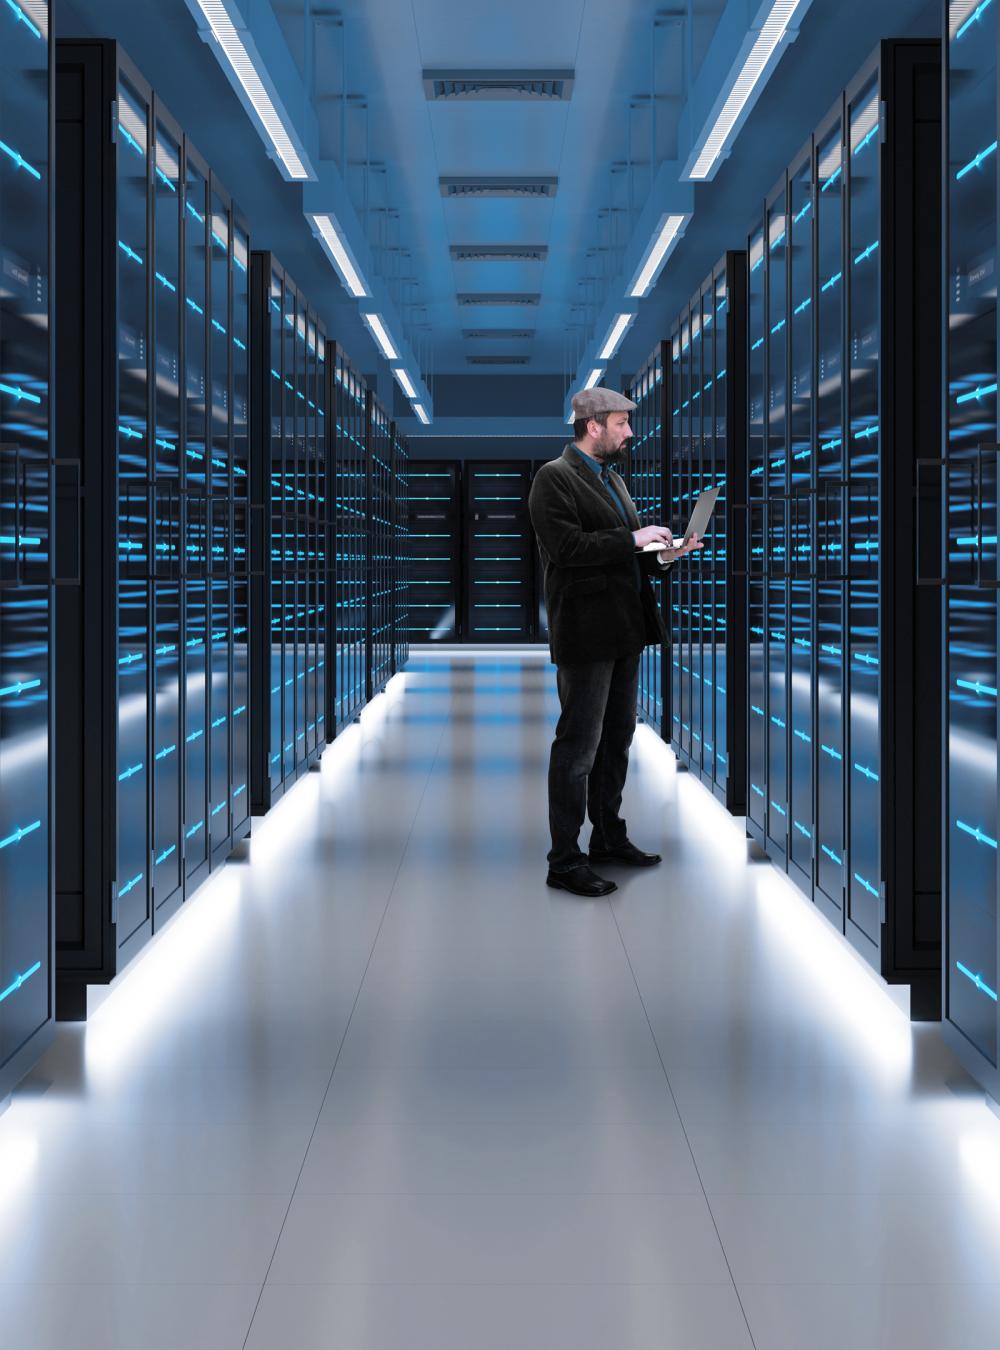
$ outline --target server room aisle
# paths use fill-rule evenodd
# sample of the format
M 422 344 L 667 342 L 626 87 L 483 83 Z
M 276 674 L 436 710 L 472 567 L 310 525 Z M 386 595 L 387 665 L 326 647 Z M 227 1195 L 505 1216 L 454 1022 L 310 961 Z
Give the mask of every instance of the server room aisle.
M 55 1047 L 0 1121 L 0 1325 L 5 1346 L 67 1350 L 298 1350 L 746 1350 L 951 1350 L 992 1343 L 1000 1317 L 1000 1125 L 974 1096 L 945 1088 L 956 1072 L 932 1028 L 917 1032 L 769 865 L 748 863 L 743 833 L 645 730 L 638 735 L 628 806 L 635 838 L 668 854 L 661 870 L 625 877 L 613 902 L 587 903 L 544 887 L 544 774 L 555 700 L 551 668 L 534 654 L 422 654 L 258 829 L 246 860 L 227 867 L 146 953 L 85 1027 L 62 1027 Z

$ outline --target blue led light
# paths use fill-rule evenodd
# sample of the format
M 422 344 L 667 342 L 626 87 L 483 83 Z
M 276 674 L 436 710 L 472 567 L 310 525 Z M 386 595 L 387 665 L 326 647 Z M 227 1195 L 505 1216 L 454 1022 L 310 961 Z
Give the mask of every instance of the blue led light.
M 811 744 L 811 736 L 807 733 L 801 730 L 795 729 L 793 734 L 807 744 Z
M 143 260 L 140 254 L 136 252 L 128 245 L 119 239 L 118 246 L 129 259 L 143 266 Z
M 204 731 L 200 729 L 187 735 L 185 738 L 186 743 L 192 743 L 204 735 Z
M 875 253 L 879 247 L 879 241 L 877 239 L 871 243 L 858 255 L 854 259 L 854 265 L 857 266 Z
M 991 988 L 982 978 L 978 973 L 974 973 L 960 961 L 956 961 L 956 967 L 961 974 L 974 984 L 977 989 L 988 996 L 993 1002 L 998 1002 L 998 993 Z
M 204 316 L 204 309 L 196 303 L 191 297 L 186 297 L 186 304 L 199 315 Z
M 988 395 L 996 393 L 998 388 L 997 381 L 990 384 L 981 386 L 973 390 L 957 397 L 956 402 L 959 404 L 963 404 L 973 401 L 979 401 Z
M 26 170 L 37 180 L 41 181 L 41 173 L 32 165 L 17 151 L 2 140 L 0 140 L 0 150 L 10 157 L 18 168 L 22 168 Z
M 41 969 L 41 961 L 36 961 L 32 966 L 25 971 L 15 976 L 14 980 L 4 989 L 0 993 L 0 1004 L 9 997 L 20 989 L 31 977 Z
M 40 678 L 27 681 L 20 681 L 12 685 L 0 689 L 0 697 L 11 695 L 17 695 L 33 688 L 39 687 L 42 682 Z
M 786 722 L 774 715 L 771 715 L 770 721 L 780 729 L 786 729 Z
M 982 0 L 982 4 L 978 5 L 974 8 L 972 13 L 955 35 L 955 42 L 964 37 L 974 23 L 978 23 L 987 10 L 993 2 L 993 0 Z M 992 998 L 997 998 L 995 993 Z
M 821 845 L 821 851 L 829 857 L 834 862 L 838 865 L 843 866 L 843 859 L 835 853 L 832 849 L 825 845 Z
M 245 344 L 238 338 L 234 337 L 233 340 L 234 344 L 241 350 L 245 352 L 247 349 Z
M 793 312 L 793 315 L 797 315 L 805 311 L 811 304 L 811 297 L 808 297 L 797 306 L 796 306 Z
M 878 132 L 878 126 L 877 124 L 871 128 L 858 145 L 853 148 L 853 154 L 857 155 L 871 142 Z
M 176 294 L 176 286 L 167 279 L 163 274 L 157 271 L 154 274 L 156 280 L 167 289 Z
M 785 808 L 784 808 L 772 799 L 771 804 L 772 808 L 776 811 L 783 817 L 787 815 Z
M 803 824 L 793 818 L 793 823 L 796 829 L 807 838 L 812 839 L 812 832 Z
M 854 872 L 854 878 L 863 888 L 866 891 L 877 899 L 879 895 L 878 889 L 858 873 Z
M 843 272 L 837 272 L 828 279 L 829 280 L 822 285 L 822 291 L 825 292 L 831 289 L 843 278 Z
M 821 746 L 822 751 L 836 760 L 841 761 L 844 756 L 834 748 L 823 743 Z
M 0 381 L 0 392 L 8 395 L 19 401 L 24 400 L 36 404 L 41 404 L 42 399 L 38 396 L 19 386 L 13 385 Z
M 119 888 L 117 893 L 119 899 L 127 894 L 139 884 L 143 880 L 144 873 L 140 872 Z
M 855 762 L 854 769 L 871 781 L 875 782 L 879 782 L 879 778 L 878 774 L 868 767 L 859 763 Z
M 204 820 L 199 820 L 196 824 L 186 831 L 185 838 L 191 838 L 204 827 Z
M 752 791 L 762 798 L 765 798 L 765 793 L 757 784 L 751 783 Z
M 10 835 L 0 841 L 0 850 L 14 844 L 18 843 L 25 837 L 41 827 L 41 820 L 35 820 L 35 821 L 23 827 L 19 827 Z
M 172 844 L 158 855 L 155 859 L 155 865 L 159 865 L 163 862 L 176 851 L 176 845 Z
M 977 681 L 972 682 L 961 679 L 957 679 L 956 684 L 960 687 L 971 691 L 978 695 L 987 695 L 996 698 L 998 693 L 997 689 L 991 686 L 984 685 Z M 0 690 L 0 694 L 7 691 Z
M 842 166 L 839 166 L 821 186 L 821 192 L 825 192 L 829 187 L 833 185 L 842 174 Z
M 127 780 L 141 772 L 144 767 L 142 761 L 127 768 L 118 775 L 118 781 L 122 782 Z
M 14 14 L 16 22 L 24 24 L 36 39 L 42 39 L 42 33 L 38 28 L 28 17 L 18 4 L 13 0 L 5 0 L 8 7 Z
M 984 833 L 977 827 L 970 826 L 961 820 L 956 819 L 956 825 L 958 829 L 968 834 L 979 843 L 989 846 L 996 850 L 998 846 L 997 840 Z
M 760 717 L 764 717 L 764 710 L 757 705 L 751 703 L 751 711 Z
M 751 351 L 755 351 L 762 346 L 764 341 L 763 336 L 754 342 L 751 347 Z
M 971 160 L 959 170 L 956 173 L 956 180 L 960 180 L 974 169 L 979 167 L 993 154 L 997 151 L 998 143 L 995 139 L 991 144 L 983 149 Z
M 783 318 L 770 329 L 771 334 L 773 335 L 780 331 L 785 325 L 786 320 Z

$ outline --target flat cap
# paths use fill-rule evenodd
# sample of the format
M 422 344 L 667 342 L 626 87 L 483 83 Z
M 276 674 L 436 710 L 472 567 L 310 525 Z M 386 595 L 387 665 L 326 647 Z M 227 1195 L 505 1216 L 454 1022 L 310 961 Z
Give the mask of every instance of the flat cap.
M 575 419 L 588 419 L 601 413 L 614 412 L 629 412 L 635 409 L 637 405 L 623 395 L 607 388 L 596 387 L 591 389 L 578 392 L 572 396 L 572 408 Z

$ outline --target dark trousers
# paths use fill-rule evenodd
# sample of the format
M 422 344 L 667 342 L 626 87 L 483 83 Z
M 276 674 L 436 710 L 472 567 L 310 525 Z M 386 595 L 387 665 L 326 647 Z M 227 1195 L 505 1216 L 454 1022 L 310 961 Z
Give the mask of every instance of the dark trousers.
M 553 845 L 547 857 L 551 872 L 564 872 L 587 862 L 577 843 L 587 813 L 592 825 L 590 848 L 596 851 L 616 848 L 627 839 L 626 823 L 619 814 L 627 772 L 629 751 L 635 728 L 640 655 L 621 658 L 557 668 L 557 680 L 561 711 L 551 751 L 548 782 L 550 827 Z

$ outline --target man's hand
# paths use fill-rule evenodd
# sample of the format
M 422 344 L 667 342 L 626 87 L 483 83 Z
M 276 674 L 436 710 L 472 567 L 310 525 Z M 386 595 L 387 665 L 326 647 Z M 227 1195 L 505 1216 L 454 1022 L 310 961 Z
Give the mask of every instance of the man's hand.
M 695 533 L 687 541 L 683 541 L 676 547 L 667 547 L 658 555 L 660 563 L 664 566 L 704 547 L 704 541 Z
M 651 544 L 660 544 L 670 549 L 673 545 L 673 535 L 669 528 L 658 526 L 646 526 L 633 533 L 636 549 L 641 550 Z

